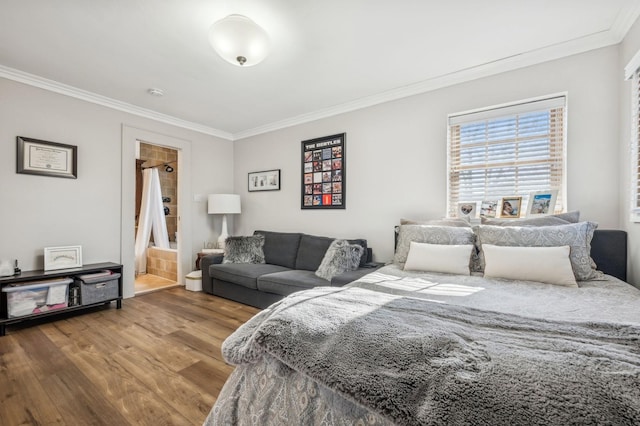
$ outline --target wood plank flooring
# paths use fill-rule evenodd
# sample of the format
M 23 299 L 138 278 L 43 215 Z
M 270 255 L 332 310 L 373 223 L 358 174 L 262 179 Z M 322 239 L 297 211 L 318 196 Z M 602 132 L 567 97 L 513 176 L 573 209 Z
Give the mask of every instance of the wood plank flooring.
M 200 425 L 205 419 L 226 379 L 233 369 L 222 360 L 220 349 L 223 340 L 259 310 L 200 292 L 189 292 L 181 286 L 125 299 L 121 310 L 117 310 L 114 303 L 108 308 L 30 326 L 8 327 L 6 336 L 0 338 L 0 425 Z

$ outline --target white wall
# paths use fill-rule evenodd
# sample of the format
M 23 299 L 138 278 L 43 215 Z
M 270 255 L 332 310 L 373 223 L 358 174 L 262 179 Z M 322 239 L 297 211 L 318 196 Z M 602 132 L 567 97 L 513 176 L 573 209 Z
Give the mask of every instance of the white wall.
M 127 263 L 121 257 L 122 161 L 122 146 L 123 124 L 145 130 L 150 134 L 168 135 L 190 145 L 192 154 L 186 163 L 191 175 L 191 194 L 187 194 L 191 209 L 190 217 L 182 218 L 190 221 L 192 246 L 186 248 L 190 255 L 192 265 L 203 240 L 213 241 L 217 238 L 212 217 L 206 213 L 206 202 L 193 202 L 193 194 L 233 191 L 233 143 L 225 140 L 150 120 L 37 88 L 0 78 L 0 258 L 17 258 L 23 271 L 43 268 L 42 249 L 49 246 L 82 245 L 84 264 L 107 261 Z M 78 178 L 74 180 L 16 173 L 16 136 L 23 136 L 78 146 Z M 132 197 L 135 191 L 131 187 L 131 193 L 123 196 Z M 131 160 L 131 170 L 135 170 L 135 161 Z
M 0 78 L 0 223 L 3 231 L 0 240 L 0 257 L 19 258 L 23 270 L 42 268 L 42 247 L 82 244 L 85 263 L 121 260 L 120 240 L 122 197 L 122 124 L 188 141 L 191 145 L 191 195 L 235 191 L 242 196 L 242 213 L 229 228 L 233 234 L 247 234 L 256 229 L 305 232 L 338 237 L 367 237 L 378 261 L 390 260 L 393 249 L 393 227 L 400 218 L 440 218 L 446 210 L 446 115 L 450 113 L 560 92 L 568 92 L 568 208 L 581 210 L 583 218 L 599 222 L 601 228 L 628 227 L 626 212 L 628 200 L 625 171 L 628 167 L 628 98 L 621 77 L 621 64 L 640 47 L 640 30 L 636 24 L 621 47 L 614 46 L 482 79 L 243 140 L 231 142 L 146 119 Z M 347 132 L 347 208 L 343 210 L 300 210 L 300 141 L 341 132 Z M 18 135 L 79 146 L 79 178 L 75 180 L 15 174 L 16 139 Z M 191 198 L 192 257 L 205 241 L 215 241 L 221 221 L 206 214 L 206 203 L 196 203 Z M 247 172 L 282 168 L 282 191 L 247 193 Z M 638 259 L 638 225 L 629 226 L 632 259 Z M 632 282 L 640 281 L 640 265 L 632 265 Z
M 629 255 L 629 272 L 628 281 L 640 287 L 640 223 L 633 223 L 629 221 L 630 195 L 630 161 L 631 125 L 631 81 L 624 81 L 623 69 L 640 48 L 640 21 L 636 21 L 620 45 L 620 61 L 618 65 L 618 72 L 617 79 L 619 83 L 620 132 L 619 145 L 620 170 L 619 175 L 619 185 L 621 189 L 620 212 L 619 211 L 621 227 L 628 231 Z
M 618 82 L 620 74 L 617 45 L 562 59 L 461 84 L 404 99 L 235 142 L 234 169 L 235 187 L 242 197 L 242 214 L 238 217 L 236 232 L 246 234 L 256 229 L 305 232 L 338 237 L 367 238 L 377 261 L 385 261 L 391 258 L 393 250 L 393 227 L 402 218 L 439 218 L 446 213 L 446 117 L 451 113 L 560 92 L 568 92 L 568 208 L 581 210 L 583 219 L 598 221 L 601 228 L 619 228 L 619 157 L 617 148 L 619 117 Z M 347 208 L 343 210 L 300 210 L 301 141 L 341 132 L 347 132 Z M 247 192 L 247 172 L 282 168 L 282 190 L 275 192 Z

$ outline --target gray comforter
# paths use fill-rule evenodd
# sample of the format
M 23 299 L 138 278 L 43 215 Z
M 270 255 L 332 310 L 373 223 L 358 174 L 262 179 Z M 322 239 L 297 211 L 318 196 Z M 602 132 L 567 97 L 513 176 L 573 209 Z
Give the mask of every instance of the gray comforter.
M 541 284 L 492 281 L 479 277 L 457 277 L 406 273 L 394 267 L 386 267 L 345 289 L 321 288 L 294 294 L 254 317 L 226 341 L 222 350 L 227 361 L 238 366 L 224 388 L 206 423 L 216 424 L 474 424 L 640 424 L 640 310 L 630 311 L 640 305 L 639 291 L 614 279 L 594 284 L 593 290 L 558 288 Z M 596 306 L 583 307 L 593 295 L 606 293 L 611 300 L 602 300 L 605 312 L 613 311 L 606 306 L 617 299 L 620 322 L 598 317 Z M 547 300 L 548 292 L 560 294 Z M 539 291 L 539 297 L 526 298 Z

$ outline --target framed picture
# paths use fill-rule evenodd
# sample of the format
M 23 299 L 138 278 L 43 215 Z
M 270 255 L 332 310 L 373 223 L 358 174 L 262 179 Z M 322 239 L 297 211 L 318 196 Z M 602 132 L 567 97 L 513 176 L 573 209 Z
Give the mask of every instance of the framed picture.
M 302 165 L 301 176 L 301 209 L 346 209 L 346 133 L 333 135 L 304 141 L 301 144 L 301 161 Z
M 459 202 L 458 205 L 457 214 L 458 218 L 475 219 L 476 215 L 477 202 Z
M 503 197 L 501 200 L 500 218 L 511 218 L 515 219 L 520 217 L 521 212 L 522 196 L 511 196 L 509 197 Z
M 481 202 L 480 213 L 480 217 L 491 218 L 495 218 L 497 213 L 498 200 L 485 200 Z
M 542 191 L 530 193 L 527 211 L 527 216 L 537 216 L 550 214 L 554 213 L 558 190 L 550 190 L 548 191 Z
M 77 146 L 45 141 L 18 136 L 17 139 L 17 173 L 50 176 L 77 179 Z
M 63 269 L 77 268 L 82 267 L 82 250 L 81 246 L 63 246 L 59 247 L 52 247 L 44 248 L 44 271 Z
M 278 169 L 264 171 L 248 173 L 248 192 L 263 191 L 267 191 L 280 190 L 280 171 L 282 170 Z

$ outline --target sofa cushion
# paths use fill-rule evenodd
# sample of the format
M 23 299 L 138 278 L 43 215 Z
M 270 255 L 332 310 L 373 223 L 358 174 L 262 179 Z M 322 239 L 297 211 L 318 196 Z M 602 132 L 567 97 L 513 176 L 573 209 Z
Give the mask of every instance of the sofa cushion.
M 328 286 L 327 281 L 315 275 L 314 271 L 300 270 L 288 270 L 290 271 L 276 272 L 260 276 L 257 281 L 257 288 L 261 291 L 286 296 L 294 292 L 308 289 L 320 286 Z
M 287 268 L 279 265 L 263 264 L 250 264 L 246 263 L 242 264 L 229 263 L 225 264 L 211 264 L 208 271 L 211 278 L 217 279 L 229 282 L 253 289 L 257 289 L 257 279 L 261 275 L 290 270 Z
M 320 264 L 329 246 L 333 242 L 334 238 L 316 236 L 303 234 L 300 240 L 300 244 L 296 260 L 296 265 L 295 269 L 311 271 L 316 271 Z
M 253 233 L 265 236 L 265 242 L 263 247 L 266 263 L 276 265 L 282 266 L 293 269 L 295 268 L 296 258 L 302 234 L 298 233 L 288 233 L 257 230 Z

